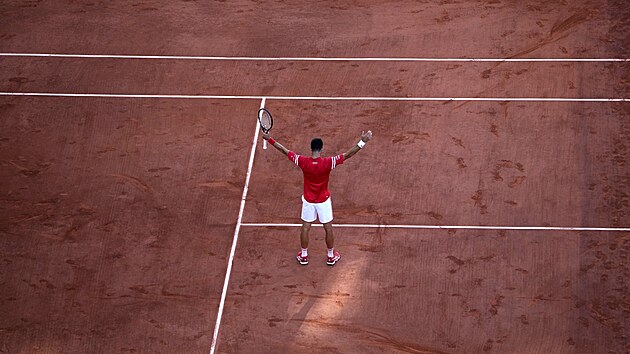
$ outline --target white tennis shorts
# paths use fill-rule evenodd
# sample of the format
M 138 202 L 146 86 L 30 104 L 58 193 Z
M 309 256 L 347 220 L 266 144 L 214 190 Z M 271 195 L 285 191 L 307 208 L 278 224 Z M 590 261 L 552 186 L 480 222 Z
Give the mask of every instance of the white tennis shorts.
M 301 217 L 303 221 L 308 222 L 314 222 L 318 218 L 321 223 L 330 223 L 333 219 L 333 215 L 331 199 L 330 196 L 325 202 L 319 203 L 311 203 L 305 200 L 302 195 L 302 208 Z

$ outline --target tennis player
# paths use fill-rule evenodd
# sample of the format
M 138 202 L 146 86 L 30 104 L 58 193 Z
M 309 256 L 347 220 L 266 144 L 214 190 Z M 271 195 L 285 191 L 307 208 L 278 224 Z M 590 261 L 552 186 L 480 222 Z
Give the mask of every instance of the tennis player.
M 334 266 L 340 259 L 340 253 L 334 250 L 334 239 L 332 227 L 333 214 L 331 200 L 328 185 L 330 172 L 338 165 L 342 164 L 364 147 L 367 142 L 372 138 L 372 132 L 368 130 L 367 132 L 362 132 L 360 141 L 345 153 L 330 157 L 322 157 L 323 142 L 320 138 L 316 138 L 311 141 L 311 157 L 301 156 L 289 150 L 275 140 L 267 133 L 263 133 L 263 137 L 270 144 L 281 152 L 288 156 L 289 160 L 301 167 L 304 177 L 304 190 L 302 198 L 302 206 L 301 217 L 302 221 L 301 236 L 301 251 L 296 257 L 298 262 L 303 265 L 308 264 L 308 255 L 309 231 L 313 222 L 317 219 L 323 224 L 326 233 L 327 257 L 327 265 Z

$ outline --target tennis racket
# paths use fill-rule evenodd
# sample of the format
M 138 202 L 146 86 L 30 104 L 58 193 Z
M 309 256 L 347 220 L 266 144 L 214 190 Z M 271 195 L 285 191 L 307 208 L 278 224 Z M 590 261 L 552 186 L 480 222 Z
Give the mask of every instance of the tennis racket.
M 273 125 L 273 121 L 272 117 L 270 113 L 267 109 L 263 108 L 261 108 L 258 112 L 258 118 L 261 128 L 264 133 L 268 133 L 271 129 Z M 263 149 L 267 149 L 267 140 L 263 140 Z

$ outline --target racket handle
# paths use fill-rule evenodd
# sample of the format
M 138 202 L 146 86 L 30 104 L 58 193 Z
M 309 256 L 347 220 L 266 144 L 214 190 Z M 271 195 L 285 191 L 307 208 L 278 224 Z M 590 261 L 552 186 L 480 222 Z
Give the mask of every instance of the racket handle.
M 266 151 L 267 147 L 267 140 L 264 140 L 263 138 L 263 149 L 265 149 Z

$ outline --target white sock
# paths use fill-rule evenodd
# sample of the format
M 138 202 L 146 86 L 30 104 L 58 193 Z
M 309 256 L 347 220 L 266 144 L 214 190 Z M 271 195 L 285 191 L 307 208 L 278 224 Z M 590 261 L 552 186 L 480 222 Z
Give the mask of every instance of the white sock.
M 327 252 L 328 256 L 328 257 L 332 258 L 334 255 L 334 248 L 330 248 L 330 250 L 329 248 Z
M 302 248 L 301 251 L 301 257 L 307 257 L 308 253 L 307 252 L 307 248 Z

